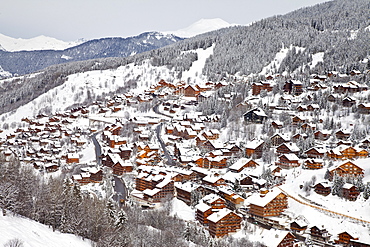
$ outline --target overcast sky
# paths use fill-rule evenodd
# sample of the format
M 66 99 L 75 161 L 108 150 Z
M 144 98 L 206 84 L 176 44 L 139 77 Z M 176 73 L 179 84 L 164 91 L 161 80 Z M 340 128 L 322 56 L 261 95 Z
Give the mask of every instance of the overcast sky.
M 247 24 L 273 15 L 284 14 L 302 7 L 314 5 L 329 0 L 185 0 L 63 0 L 1 0 L 0 7 L 0 33 L 15 38 L 30 38 L 43 35 L 66 41 L 74 41 L 81 38 L 88 39 L 117 36 L 124 37 L 132 36 L 148 31 L 172 31 L 184 28 L 201 19 L 220 18 L 229 23 L 240 24 Z

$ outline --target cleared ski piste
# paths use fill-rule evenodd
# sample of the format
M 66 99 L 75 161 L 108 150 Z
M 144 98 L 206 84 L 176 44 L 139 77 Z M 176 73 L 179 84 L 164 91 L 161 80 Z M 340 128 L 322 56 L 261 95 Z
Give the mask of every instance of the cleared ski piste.
M 53 232 L 52 228 L 32 220 L 18 216 L 14 216 L 9 212 L 5 217 L 0 212 L 0 246 L 2 246 L 10 240 L 14 239 L 18 239 L 22 241 L 24 247 L 63 247 L 67 246 L 82 247 L 92 247 L 91 241 L 85 239 L 85 240 L 72 234 L 67 234 L 56 231 Z

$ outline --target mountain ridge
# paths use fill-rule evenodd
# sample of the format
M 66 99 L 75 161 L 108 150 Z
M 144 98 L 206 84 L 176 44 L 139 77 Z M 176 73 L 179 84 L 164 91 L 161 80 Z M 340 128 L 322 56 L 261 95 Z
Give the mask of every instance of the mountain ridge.
M 13 74 L 21 74 L 19 75 L 30 73 L 40 70 L 52 65 L 68 62 L 108 57 L 126 57 L 135 54 L 155 49 L 183 40 L 184 39 L 168 34 L 162 34 L 159 32 L 147 32 L 136 36 L 125 38 L 116 37 L 91 40 L 64 50 L 47 50 L 25 51 L 10 52 L 6 51 L 0 51 L 0 66 L 6 71 Z

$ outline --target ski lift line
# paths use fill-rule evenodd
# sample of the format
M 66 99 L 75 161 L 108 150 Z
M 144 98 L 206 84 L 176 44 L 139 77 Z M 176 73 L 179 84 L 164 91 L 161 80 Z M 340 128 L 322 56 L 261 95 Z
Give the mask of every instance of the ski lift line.
M 327 209 L 314 205 L 304 202 L 300 200 L 295 197 L 292 196 L 285 191 L 279 187 L 278 187 L 285 195 L 303 205 L 304 205 L 320 210 L 324 211 L 341 216 L 352 219 L 353 220 L 368 224 L 370 224 L 370 221 L 365 220 L 357 218 L 347 215 L 341 213 L 335 212 L 331 210 Z

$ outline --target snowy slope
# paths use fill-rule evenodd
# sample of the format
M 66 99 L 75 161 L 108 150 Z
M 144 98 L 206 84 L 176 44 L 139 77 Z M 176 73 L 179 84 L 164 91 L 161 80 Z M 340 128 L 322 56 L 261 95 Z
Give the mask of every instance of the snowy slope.
M 64 234 L 57 231 L 53 232 L 49 227 L 34 221 L 24 218 L 8 215 L 4 216 L 0 213 L 0 246 L 2 246 L 10 240 L 15 239 L 20 239 L 23 243 L 24 247 L 36 247 L 47 246 L 60 247 L 71 246 L 86 247 L 91 246 L 91 242 L 87 240 L 83 240 L 75 235 L 69 234 Z
M 14 38 L 10 37 L 0 34 L 0 49 L 11 52 L 17 51 L 21 51 L 44 50 L 63 50 L 77 45 L 82 42 L 67 42 L 55 39 L 50 37 L 44 36 L 40 36 L 29 39 Z
M 197 35 L 200 34 L 212 31 L 219 29 L 228 27 L 232 26 L 236 26 L 234 24 L 230 24 L 227 22 L 219 18 L 215 18 L 213 19 L 202 19 L 183 29 L 182 29 L 175 31 L 167 31 L 163 33 L 166 33 L 173 34 L 177 36 L 185 38 L 189 38 Z

